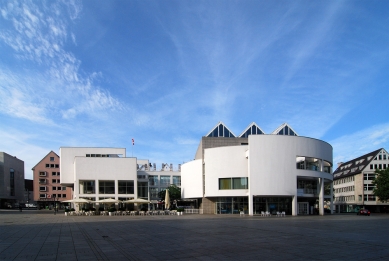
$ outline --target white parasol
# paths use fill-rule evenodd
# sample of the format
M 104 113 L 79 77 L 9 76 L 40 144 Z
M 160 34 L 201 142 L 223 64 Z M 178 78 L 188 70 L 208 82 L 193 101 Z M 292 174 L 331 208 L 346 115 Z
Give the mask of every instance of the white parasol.
M 170 200 L 169 191 L 170 190 L 166 189 L 165 200 L 165 209 L 169 209 L 170 207 Z

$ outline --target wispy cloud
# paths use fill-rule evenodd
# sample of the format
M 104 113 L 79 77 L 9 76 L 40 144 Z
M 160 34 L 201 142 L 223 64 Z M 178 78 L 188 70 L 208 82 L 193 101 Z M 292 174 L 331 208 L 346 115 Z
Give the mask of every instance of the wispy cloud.
M 17 70 L 10 71 L 3 69 L 0 76 L 4 80 L 0 84 L 0 92 L 5 95 L 8 104 L 19 105 L 14 109 L 6 109 L 2 105 L 2 111 L 7 114 L 18 117 L 22 117 L 33 121 L 44 122 L 51 121 L 47 111 L 52 111 L 53 105 L 49 100 L 58 97 L 60 101 L 55 106 L 61 106 L 62 119 L 71 119 L 81 114 L 96 116 L 105 111 L 120 110 L 123 106 L 120 101 L 112 96 L 108 90 L 96 86 L 94 82 L 96 76 L 102 77 L 101 73 L 81 74 L 80 69 L 81 61 L 65 48 L 67 42 L 76 43 L 75 35 L 69 31 L 69 24 L 78 17 L 82 7 L 78 1 L 56 2 L 38 2 L 24 1 L 20 3 L 11 3 L 0 8 L 2 17 L 11 27 L 0 32 L 0 39 L 14 50 L 15 54 L 18 59 L 31 61 L 36 64 L 40 70 L 30 69 L 29 72 Z M 34 79 L 28 82 L 24 79 L 30 75 L 34 75 Z M 48 92 L 54 95 L 49 98 L 41 98 Z M 30 102 L 35 100 L 44 101 L 38 104 Z
M 387 124 L 376 125 L 348 135 L 345 135 L 328 142 L 333 146 L 334 154 L 334 163 L 347 161 L 380 148 L 389 148 L 389 123 L 385 123 Z

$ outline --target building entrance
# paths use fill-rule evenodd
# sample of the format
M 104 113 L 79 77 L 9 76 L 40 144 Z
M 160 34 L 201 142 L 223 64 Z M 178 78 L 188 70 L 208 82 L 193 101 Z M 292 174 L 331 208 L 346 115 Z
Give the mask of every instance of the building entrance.
M 307 202 L 299 202 L 298 205 L 298 213 L 296 214 L 301 215 L 308 215 L 309 213 L 309 203 Z

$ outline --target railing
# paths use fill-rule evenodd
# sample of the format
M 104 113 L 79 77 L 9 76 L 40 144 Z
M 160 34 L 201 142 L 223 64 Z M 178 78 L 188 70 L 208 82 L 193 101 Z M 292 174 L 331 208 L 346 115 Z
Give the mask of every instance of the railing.
M 203 214 L 203 210 L 201 209 L 190 209 L 188 208 L 187 210 L 186 208 L 184 213 L 187 214 Z
M 317 190 L 315 189 L 304 188 L 302 189 L 297 189 L 297 191 L 298 195 L 307 194 L 312 194 L 316 195 L 317 194 Z

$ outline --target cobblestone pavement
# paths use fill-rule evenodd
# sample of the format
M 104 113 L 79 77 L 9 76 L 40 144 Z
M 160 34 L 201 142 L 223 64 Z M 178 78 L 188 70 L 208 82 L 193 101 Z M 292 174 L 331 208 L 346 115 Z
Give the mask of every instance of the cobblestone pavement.
M 267 217 L 254 216 L 208 215 L 160 216 L 64 216 L 63 212 L 56 215 L 51 211 L 33 210 L 20 212 L 13 210 L 0 210 L 0 260 L 173 260 L 372 260 L 389 260 L 389 214 L 373 214 L 369 216 L 346 215 Z

